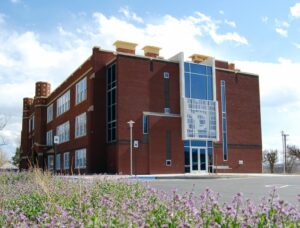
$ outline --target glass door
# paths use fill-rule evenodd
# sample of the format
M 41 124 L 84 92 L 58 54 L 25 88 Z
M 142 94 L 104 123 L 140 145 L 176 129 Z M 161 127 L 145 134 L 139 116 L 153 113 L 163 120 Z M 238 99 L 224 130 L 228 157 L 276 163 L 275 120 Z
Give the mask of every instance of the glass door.
M 207 150 L 204 146 L 204 148 L 198 147 L 191 147 L 190 155 L 191 167 L 191 172 L 206 172 L 208 171 L 208 167 Z
M 199 157 L 198 148 L 191 148 L 191 167 L 192 167 L 191 171 L 193 172 L 197 172 L 199 169 Z

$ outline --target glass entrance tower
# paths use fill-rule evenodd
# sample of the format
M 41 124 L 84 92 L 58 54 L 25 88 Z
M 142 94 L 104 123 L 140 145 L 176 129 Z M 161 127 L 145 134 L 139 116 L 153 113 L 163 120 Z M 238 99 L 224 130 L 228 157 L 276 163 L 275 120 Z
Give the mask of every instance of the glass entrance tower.
M 193 62 L 188 62 L 184 61 L 183 53 L 180 53 L 177 57 L 180 63 L 181 110 L 182 124 L 182 137 L 184 141 L 185 173 L 196 172 L 213 172 L 213 141 L 218 141 L 218 107 L 216 99 L 215 80 L 215 60 L 211 57 L 195 54 L 191 56 Z

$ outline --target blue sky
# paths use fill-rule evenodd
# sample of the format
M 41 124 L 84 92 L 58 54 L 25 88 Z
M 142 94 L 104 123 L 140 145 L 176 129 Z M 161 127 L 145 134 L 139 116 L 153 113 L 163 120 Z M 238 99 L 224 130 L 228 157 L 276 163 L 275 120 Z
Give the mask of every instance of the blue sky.
M 300 2 L 287 0 L 283 1 L 275 0 L 257 1 L 219 0 L 153 1 L 129 0 L 109 1 L 92 0 L 86 1 L 80 0 L 50 1 L 42 0 L 38 1 L 20 0 L 1 0 L 0 5 L 0 113 L 8 118 L 8 126 L 0 133 L 7 139 L 8 145 L 2 148 L 11 156 L 14 152 L 14 148 L 20 143 L 21 120 L 22 108 L 22 97 L 33 96 L 35 81 L 44 80 L 51 82 L 53 89 L 77 68 L 90 54 L 93 46 L 100 46 L 105 49 L 114 50 L 112 44 L 117 39 L 137 42 L 140 50 L 146 43 L 162 47 L 161 55 L 167 58 L 183 50 L 187 55 L 194 53 L 200 53 L 233 62 L 243 71 L 253 72 L 260 75 L 263 145 L 264 149 L 282 149 L 280 131 L 285 130 L 289 135 L 288 144 L 300 145 L 300 125 L 298 120 L 300 115 L 300 92 L 298 88 L 300 81 Z

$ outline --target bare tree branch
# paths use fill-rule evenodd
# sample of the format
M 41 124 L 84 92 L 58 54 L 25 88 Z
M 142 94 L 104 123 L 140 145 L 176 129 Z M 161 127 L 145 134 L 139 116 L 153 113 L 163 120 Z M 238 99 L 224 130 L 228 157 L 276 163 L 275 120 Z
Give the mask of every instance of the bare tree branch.
M 5 139 L 3 135 L 1 135 L 1 131 L 5 128 L 8 122 L 8 118 L 7 120 L 6 116 L 2 115 L 0 115 L 0 146 L 6 145 L 6 143 Z
M 263 158 L 263 162 L 268 164 L 270 168 L 270 172 L 273 173 L 274 173 L 274 166 L 278 159 L 278 154 L 277 150 L 264 150 L 263 154 L 264 154 Z
M 300 149 L 294 145 L 290 145 L 292 146 L 287 146 L 288 154 L 288 155 L 297 158 L 295 159 L 300 159 Z
M 1 147 L 0 150 L 0 166 L 1 166 L 8 160 L 6 154 L 5 155 L 4 151 L 1 150 Z

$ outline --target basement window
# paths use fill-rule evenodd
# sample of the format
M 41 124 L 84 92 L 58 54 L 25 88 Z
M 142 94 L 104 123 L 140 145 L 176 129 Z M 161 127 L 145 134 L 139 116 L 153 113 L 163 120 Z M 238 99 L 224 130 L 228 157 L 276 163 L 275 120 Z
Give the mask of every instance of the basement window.
M 172 162 L 171 160 L 166 160 L 166 166 L 171 166 Z

